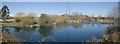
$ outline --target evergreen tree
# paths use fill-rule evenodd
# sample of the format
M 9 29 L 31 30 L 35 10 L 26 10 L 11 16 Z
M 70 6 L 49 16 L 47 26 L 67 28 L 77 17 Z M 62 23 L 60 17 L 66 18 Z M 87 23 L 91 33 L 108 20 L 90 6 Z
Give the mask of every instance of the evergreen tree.
M 9 14 L 10 12 L 7 6 L 5 6 L 7 5 L 3 6 L 1 10 L 2 20 L 4 21 L 8 19 L 9 18 Z

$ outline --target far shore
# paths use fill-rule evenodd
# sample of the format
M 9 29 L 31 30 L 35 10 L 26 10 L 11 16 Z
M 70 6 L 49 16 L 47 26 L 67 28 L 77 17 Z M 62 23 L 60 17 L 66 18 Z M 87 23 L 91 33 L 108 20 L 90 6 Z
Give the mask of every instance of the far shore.
M 29 25 L 28 26 L 20 25 L 17 23 L 6 23 L 4 24 L 0 24 L 0 28 L 3 27 L 29 27 L 40 26 L 39 24 Z M 114 24 L 112 23 L 100 22 L 94 22 L 96 25 L 96 23 L 107 24 Z M 48 26 L 59 25 L 55 23 L 54 23 L 51 25 L 46 25 L 44 26 Z M 80 22 L 78 23 L 82 23 L 84 22 Z M 83 23 L 87 23 L 89 22 L 85 22 Z M 90 21 L 89 23 L 91 23 Z M 61 24 L 61 23 L 60 22 L 60 24 Z M 65 22 L 65 24 L 66 24 L 66 23 Z M 68 22 L 68 24 L 69 24 L 69 23 Z M 73 24 L 74 24 L 74 23 L 73 22 Z
M 38 26 L 40 25 L 36 25 L 24 26 L 18 25 L 16 26 L 13 25 L 9 26 L 3 26 L 6 27 L 31 27 Z M 0 27 L 4 27 L 2 26 L 0 26 Z

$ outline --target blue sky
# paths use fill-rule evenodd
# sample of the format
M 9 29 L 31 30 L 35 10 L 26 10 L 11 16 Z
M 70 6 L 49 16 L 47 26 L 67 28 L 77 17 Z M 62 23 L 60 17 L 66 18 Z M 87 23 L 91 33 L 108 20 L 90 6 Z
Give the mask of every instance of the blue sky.
M 67 0 L 0 0 L 3 2 L 66 2 Z M 69 0 L 71 2 L 118 2 L 120 0 Z
M 30 13 L 36 13 L 38 17 L 41 13 L 52 14 L 54 14 L 61 15 L 65 13 L 66 5 L 68 5 L 64 2 L 2 2 L 2 5 L 7 5 L 9 7 L 11 14 L 10 12 L 10 16 L 14 16 L 15 14 L 19 12 L 23 12 L 27 14 Z M 72 13 L 73 12 L 77 12 L 89 15 L 93 15 L 100 16 L 98 15 L 106 16 L 107 12 L 111 10 L 112 8 L 117 7 L 117 2 L 70 2 L 70 12 Z
M 0 9 L 2 7 L 2 3 L 0 1 Z

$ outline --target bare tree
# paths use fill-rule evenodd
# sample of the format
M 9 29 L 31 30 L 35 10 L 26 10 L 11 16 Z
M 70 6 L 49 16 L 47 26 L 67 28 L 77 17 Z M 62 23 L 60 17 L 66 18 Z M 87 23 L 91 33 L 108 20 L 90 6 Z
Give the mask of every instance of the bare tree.
M 30 13 L 26 15 L 28 16 L 26 17 L 38 17 L 35 15 L 38 15 L 34 13 Z
M 17 13 L 14 17 L 22 17 L 26 16 L 26 14 L 22 12 Z
M 118 7 L 114 7 L 116 8 L 112 8 L 108 13 L 108 17 L 112 17 L 117 18 L 118 16 Z

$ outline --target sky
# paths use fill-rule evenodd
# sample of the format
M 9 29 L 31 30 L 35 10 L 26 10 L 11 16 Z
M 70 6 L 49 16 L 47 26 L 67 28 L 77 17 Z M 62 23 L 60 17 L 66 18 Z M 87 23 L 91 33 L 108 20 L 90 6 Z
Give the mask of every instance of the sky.
M 66 2 L 67 0 L 0 0 L 3 2 Z M 71 2 L 118 2 L 120 0 L 69 0 Z
M 19 12 L 23 12 L 27 14 L 30 13 L 36 13 L 38 17 L 41 13 L 51 14 L 60 15 L 65 14 L 67 3 L 65 2 L 2 2 L 2 6 L 5 5 L 7 5 L 10 10 L 10 16 L 14 16 L 15 14 Z M 93 15 L 97 16 L 101 15 L 102 16 L 106 16 L 108 12 L 109 11 L 113 8 L 119 6 L 117 4 L 119 3 L 116 2 L 69 2 L 70 10 L 71 14 L 73 12 L 77 12 L 85 14 L 90 16 Z
M 2 6 L 2 2 L 0 0 L 0 9 Z

